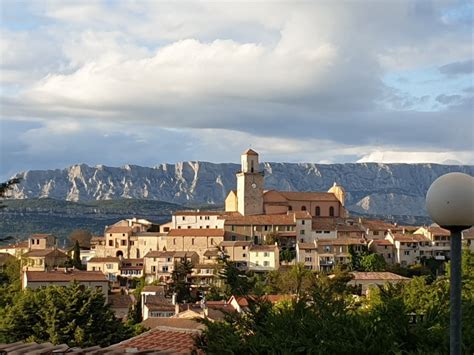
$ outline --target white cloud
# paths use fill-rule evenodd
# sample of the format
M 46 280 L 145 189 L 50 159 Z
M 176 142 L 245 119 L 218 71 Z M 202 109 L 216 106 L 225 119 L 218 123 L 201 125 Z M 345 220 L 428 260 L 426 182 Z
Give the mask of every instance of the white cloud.
M 432 152 L 422 151 L 418 152 L 410 151 L 374 151 L 360 158 L 357 162 L 363 163 L 367 162 L 390 163 L 419 163 L 456 164 L 474 164 L 474 152 L 470 151 L 444 152 Z

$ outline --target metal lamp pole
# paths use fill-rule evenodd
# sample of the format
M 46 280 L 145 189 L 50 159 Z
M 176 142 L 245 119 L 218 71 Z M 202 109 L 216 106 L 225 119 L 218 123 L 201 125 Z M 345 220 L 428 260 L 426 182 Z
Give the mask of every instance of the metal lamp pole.
M 468 228 L 474 224 L 474 178 L 466 174 L 458 173 L 450 173 L 440 177 L 434 181 L 427 192 L 426 201 L 426 205 L 428 212 L 433 220 L 443 228 L 450 230 L 451 234 L 450 287 L 450 355 L 461 355 L 462 339 L 461 289 L 461 231 Z

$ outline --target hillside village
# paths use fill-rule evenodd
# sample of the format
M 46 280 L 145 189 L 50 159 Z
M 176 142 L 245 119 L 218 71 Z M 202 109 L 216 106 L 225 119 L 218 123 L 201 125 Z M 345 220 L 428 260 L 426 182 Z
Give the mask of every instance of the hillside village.
M 237 188 L 227 194 L 224 211 L 209 211 L 191 210 L 175 212 L 168 223 L 158 225 L 137 216 L 105 227 L 103 235 L 91 237 L 90 248 L 80 248 L 82 269 L 67 267 L 71 251 L 58 249 L 56 238 L 49 234 L 33 234 L 26 242 L 0 247 L 0 267 L 10 258 L 21 259 L 21 287 L 34 289 L 50 285 L 67 285 L 73 281 L 102 292 L 119 319 L 124 319 L 131 305 L 139 303 L 144 326 L 153 330 L 124 343 L 120 347 L 147 350 L 144 337 L 166 337 L 166 332 L 176 332 L 185 338 L 175 341 L 174 346 L 186 344 L 190 335 L 204 326 L 191 320 L 196 317 L 222 319 L 226 310 L 243 313 L 248 304 L 246 299 L 235 295 L 221 301 L 207 300 L 213 288 L 221 284 L 220 273 L 226 262 L 232 262 L 238 270 L 260 274 L 276 271 L 286 272 L 292 265 L 301 264 L 308 270 L 330 274 L 336 269 L 349 264 L 359 255 L 377 254 L 389 265 L 406 268 L 423 263 L 427 260 L 448 261 L 450 257 L 450 232 L 437 226 L 403 226 L 379 220 L 351 217 L 345 207 L 345 190 L 337 182 L 326 192 L 296 192 L 265 190 L 258 154 L 250 149 L 241 154 L 241 170 L 237 175 Z M 369 292 L 370 286 L 404 282 L 408 278 L 389 272 L 363 272 L 353 271 L 351 284 L 360 288 L 362 294 Z M 176 293 L 169 293 L 169 285 L 173 283 L 173 271 L 185 262 L 191 269 L 186 281 L 194 298 L 199 303 L 183 303 Z M 464 247 L 474 252 L 474 229 L 463 232 Z M 131 291 L 140 277 L 146 285 L 141 290 L 139 300 Z M 292 296 L 288 295 L 268 294 L 266 298 L 273 303 Z

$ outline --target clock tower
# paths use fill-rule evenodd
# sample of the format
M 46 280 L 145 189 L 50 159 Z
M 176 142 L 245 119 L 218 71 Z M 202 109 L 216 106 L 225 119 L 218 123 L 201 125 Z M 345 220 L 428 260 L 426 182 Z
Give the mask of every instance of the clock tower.
M 237 201 L 238 211 L 243 215 L 254 215 L 263 214 L 263 195 L 264 175 L 259 168 L 258 154 L 250 148 L 241 155 L 241 171 L 237 175 Z

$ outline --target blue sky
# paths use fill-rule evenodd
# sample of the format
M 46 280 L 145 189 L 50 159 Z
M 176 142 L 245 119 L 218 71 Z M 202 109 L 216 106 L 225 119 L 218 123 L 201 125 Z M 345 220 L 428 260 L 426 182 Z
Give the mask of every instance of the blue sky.
M 456 162 L 474 165 L 472 3 L 467 1 L 292 1 L 224 2 L 104 1 L 36 1 L 1 1 L 0 48 L 0 178 L 4 180 L 20 170 L 61 168 L 77 163 L 113 165 L 134 164 L 152 166 L 165 162 L 196 160 L 219 162 L 238 161 L 240 152 L 250 146 L 259 151 L 264 161 L 313 162 Z

